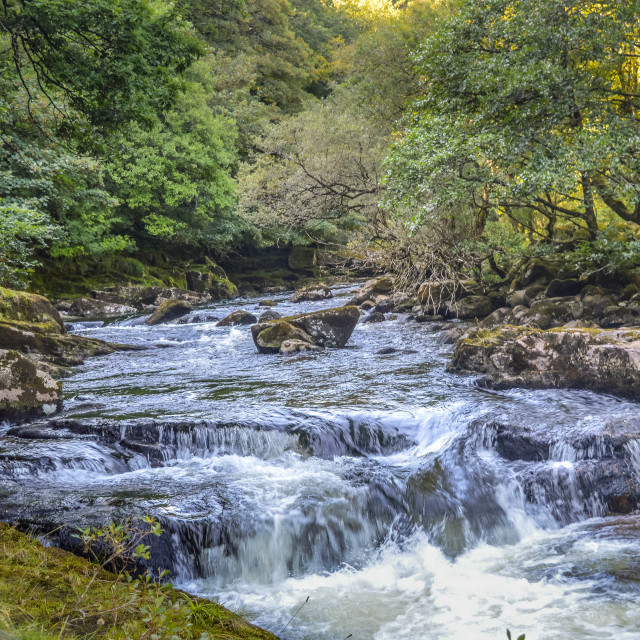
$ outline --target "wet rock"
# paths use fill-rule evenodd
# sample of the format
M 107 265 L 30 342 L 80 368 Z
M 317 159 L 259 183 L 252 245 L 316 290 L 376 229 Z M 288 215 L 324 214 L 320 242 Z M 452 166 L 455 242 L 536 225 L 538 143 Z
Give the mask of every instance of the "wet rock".
M 372 308 L 376 306 L 374 302 L 370 300 L 366 300 L 366 301 L 359 305 L 359 308 L 364 311 L 368 311 L 372 309 Z
M 577 279 L 555 279 L 551 281 L 546 289 L 545 295 L 549 298 L 573 296 L 579 294 L 583 288 L 583 284 Z
M 323 284 L 318 284 L 303 289 L 295 293 L 291 300 L 294 303 L 325 300 L 334 297 L 329 287 Z
M 373 311 L 365 317 L 362 321 L 364 323 L 375 323 L 384 322 L 386 319 L 385 314 L 377 311 Z
M 387 276 L 376 278 L 368 281 L 360 288 L 356 294 L 345 306 L 356 306 L 361 304 L 368 300 L 375 300 L 375 297 L 380 294 L 390 294 L 393 290 L 394 283 L 392 278 Z
M 414 320 L 419 323 L 423 323 L 427 322 L 432 323 L 444 322 L 446 320 L 444 315 L 436 314 L 419 314 L 414 317 Z
M 287 354 L 311 351 L 316 351 L 321 350 L 321 348 L 307 341 L 303 340 L 287 339 L 281 343 L 279 351 L 282 354 Z
M 260 350 L 259 338 L 263 331 L 269 330 L 274 331 L 273 327 L 278 324 L 287 324 L 306 333 L 311 338 L 311 343 L 321 347 L 344 347 L 351 335 L 361 314 L 356 306 L 348 306 L 330 309 L 307 314 L 292 316 L 254 325 L 251 329 L 253 338 L 257 348 Z
M 177 322 L 177 324 L 195 324 L 211 322 L 215 322 L 221 319 L 219 317 L 211 314 L 210 314 L 196 314 L 194 315 L 180 318 Z
M 37 363 L 15 350 L 0 350 L 0 421 L 19 422 L 60 410 L 62 406 L 62 389 L 60 384 Z
M 276 319 L 281 318 L 281 314 L 273 310 L 269 309 L 260 315 L 258 321 L 259 323 L 265 322 Z
M 258 305 L 264 307 L 273 307 L 278 305 L 278 302 L 273 300 L 263 300 L 259 301 Z
M 146 322 L 147 325 L 152 326 L 169 323 L 190 313 L 192 309 L 191 305 L 187 302 L 175 299 L 171 299 L 162 303 Z
M 483 384 L 496 388 L 522 387 L 533 388 L 579 388 L 631 397 L 640 397 L 640 331 L 622 330 L 555 329 L 546 331 L 521 327 L 503 326 L 493 330 L 478 329 L 472 330 L 457 343 L 454 355 L 448 367 L 448 371 L 484 374 Z
M 230 314 L 218 322 L 216 326 L 220 326 L 220 327 L 241 325 L 242 326 L 255 324 L 258 321 L 256 316 L 245 310 L 240 310 Z
M 483 318 L 491 314 L 493 309 L 490 298 L 486 296 L 476 295 L 472 295 L 463 298 L 455 302 L 451 302 L 447 303 L 448 315 L 462 319 Z
M 376 303 L 372 310 L 373 312 L 377 312 L 385 314 L 393 311 L 396 307 L 394 300 L 392 298 L 385 296 L 378 296 L 376 299 Z
M 81 318 L 117 316 L 131 314 L 136 312 L 136 308 L 126 305 L 98 300 L 91 298 L 80 298 L 73 301 L 69 308 L 68 313 L 69 316 Z
M 300 350 L 300 343 L 305 343 L 316 348 L 311 337 L 303 330 L 285 321 L 271 324 L 254 336 L 254 342 L 260 353 L 274 353 L 283 352 L 284 343 L 296 343 L 296 345 L 290 344 L 285 348 L 291 350 Z

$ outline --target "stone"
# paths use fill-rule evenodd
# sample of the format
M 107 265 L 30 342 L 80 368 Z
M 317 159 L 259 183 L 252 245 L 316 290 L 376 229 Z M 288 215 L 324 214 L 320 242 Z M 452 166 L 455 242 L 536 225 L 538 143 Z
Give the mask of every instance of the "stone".
M 620 301 L 627 301 L 631 299 L 636 294 L 640 293 L 640 288 L 634 283 L 629 283 L 623 290 L 620 295 Z
M 367 300 L 375 300 L 375 297 L 380 294 L 390 294 L 393 290 L 394 282 L 392 278 L 388 276 L 383 276 L 369 280 L 357 291 L 355 295 L 345 306 L 356 306 L 361 304 Z
M 637 326 L 640 324 L 640 313 L 632 307 L 622 307 L 615 304 L 604 309 L 602 316 L 598 321 L 598 324 L 603 328 L 612 328 L 626 326 L 626 327 Z
M 269 309 L 260 315 L 258 322 L 263 323 L 261 322 L 266 322 L 272 320 L 277 319 L 282 317 L 281 314 L 271 309 Z
M 616 305 L 617 301 L 616 297 L 612 295 L 594 294 L 584 295 L 581 300 L 583 311 L 583 316 L 593 318 L 597 321 L 603 314 L 605 310 L 609 307 Z
M 198 271 L 189 271 L 184 275 L 186 276 L 187 288 L 191 291 L 202 293 L 206 292 L 210 288 L 211 280 L 211 274 Z
M 288 339 L 282 342 L 279 352 L 281 354 L 287 354 L 303 352 L 310 351 L 317 351 L 322 349 L 315 345 L 305 341 L 301 340 Z
M 497 309 L 481 321 L 478 325 L 485 328 L 489 328 L 506 324 L 519 324 L 511 308 L 507 307 L 502 307 Z
M 364 311 L 366 311 L 370 310 L 375 306 L 374 302 L 370 300 L 366 300 L 366 301 L 359 305 L 359 308 Z
M 524 289 L 523 289 L 512 292 L 507 298 L 507 304 L 513 308 L 520 306 L 529 306 L 529 300 Z
M 133 314 L 138 311 L 135 307 L 118 303 L 104 301 L 91 298 L 80 298 L 73 301 L 69 307 L 68 314 L 71 317 L 83 318 L 98 317 L 109 317 Z
M 544 299 L 533 303 L 525 316 L 520 320 L 520 324 L 526 326 L 536 326 L 542 329 L 547 329 L 555 327 L 559 327 L 576 318 L 569 305 L 554 302 L 554 301 Z
M 364 323 L 376 323 L 383 322 L 387 319 L 384 314 L 378 311 L 373 311 L 365 317 L 362 321 Z
M 193 307 L 187 302 L 175 299 L 171 299 L 162 303 L 146 322 L 147 325 L 151 326 L 169 323 L 190 313 Z
M 446 331 L 443 336 L 442 341 L 443 344 L 455 344 L 466 332 L 464 328 L 460 327 L 454 327 Z
M 277 306 L 279 302 L 272 300 L 263 300 L 259 301 L 258 306 L 266 307 L 270 307 Z
M 376 300 L 376 304 L 373 310 L 374 312 L 387 313 L 394 310 L 396 305 L 393 299 L 385 296 L 378 296 Z
M 545 295 L 549 298 L 572 296 L 580 294 L 580 293 L 583 288 L 583 284 L 577 279 L 553 279 L 546 289 Z
M 462 319 L 483 318 L 491 314 L 493 309 L 491 301 L 489 297 L 480 295 L 471 295 L 454 302 L 447 303 L 447 307 L 448 315 Z
M 292 298 L 291 301 L 295 303 L 310 301 L 319 301 L 329 299 L 333 297 L 333 294 L 328 286 L 323 284 L 316 284 L 296 292 Z
M 448 366 L 448 371 L 482 374 L 481 383 L 494 388 L 522 387 L 527 388 L 578 388 L 614 394 L 637 399 L 640 395 L 640 330 L 551 329 L 547 331 L 523 327 L 503 326 L 492 330 L 478 328 L 470 331 L 458 342 L 452 359 Z
M 47 326 L 50 332 L 61 333 L 65 332 L 63 320 L 58 310 L 44 296 L 4 288 L 0 287 L 0 319 L 25 323 L 36 323 Z
M 41 365 L 15 350 L 0 350 L 0 421 L 20 422 L 58 411 L 62 408 L 62 387 L 50 374 L 42 369 Z
M 243 326 L 255 324 L 258 320 L 256 316 L 245 310 L 239 310 L 230 314 L 218 322 L 216 326 L 222 327 L 239 325 Z
M 309 345 L 313 345 L 313 339 L 303 330 L 285 321 L 281 322 L 271 323 L 254 336 L 254 342 L 260 353 L 279 353 L 284 342 L 293 342 L 297 343 L 304 342 Z
M 262 332 L 273 327 L 278 324 L 289 324 L 307 334 L 314 345 L 321 347 L 344 347 L 349 339 L 360 317 L 360 312 L 356 306 L 348 306 L 323 310 L 312 313 L 304 314 L 282 318 L 268 322 L 259 323 L 251 327 L 252 335 L 257 348 L 261 348 L 259 337 Z

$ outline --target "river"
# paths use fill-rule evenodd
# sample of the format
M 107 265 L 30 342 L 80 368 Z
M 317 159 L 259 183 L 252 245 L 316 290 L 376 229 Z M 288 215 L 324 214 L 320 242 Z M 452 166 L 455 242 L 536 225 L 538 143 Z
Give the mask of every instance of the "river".
M 148 327 L 129 320 L 81 331 L 84 335 L 146 347 L 89 360 L 64 382 L 65 408 L 54 425 L 40 425 L 47 439 L 4 436 L 0 447 L 1 505 L 8 519 L 85 524 L 133 514 L 159 516 L 167 531 L 154 548 L 158 564 L 170 568 L 176 586 L 216 600 L 288 640 L 407 640 L 504 639 L 507 628 L 532 640 L 639 639 L 640 630 L 640 518 L 635 513 L 606 517 L 609 507 L 598 486 L 587 481 L 610 453 L 601 433 L 640 415 L 637 403 L 583 391 L 491 391 L 475 387 L 472 379 L 445 373 L 451 350 L 439 325 L 418 324 L 401 317 L 377 324 L 358 324 L 347 348 L 286 356 L 257 354 L 248 327 L 217 328 L 213 322 Z M 505 426 L 552 442 L 547 457 L 511 451 L 499 436 Z M 341 286 L 333 300 L 293 305 L 280 293 L 277 310 L 284 315 L 344 304 L 351 287 Z M 622 445 L 627 472 L 640 479 L 640 447 L 633 437 Z M 256 301 L 233 300 L 196 313 L 221 317 L 241 307 L 259 313 Z

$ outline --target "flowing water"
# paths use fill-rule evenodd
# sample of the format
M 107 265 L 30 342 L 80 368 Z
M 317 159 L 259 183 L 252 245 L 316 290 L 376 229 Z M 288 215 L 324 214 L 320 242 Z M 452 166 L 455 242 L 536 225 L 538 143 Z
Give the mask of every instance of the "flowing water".
M 576 391 L 489 391 L 475 387 L 472 380 L 444 372 L 451 350 L 439 326 L 411 322 L 401 316 L 379 324 L 358 324 L 347 349 L 283 356 L 257 354 L 248 327 L 218 328 L 213 321 L 148 327 L 134 320 L 80 331 L 89 336 L 146 347 L 87 361 L 65 384 L 65 411 L 52 422 L 38 425 L 40 436 L 14 430 L 0 440 L 0 506 L 9 520 L 83 524 L 148 513 L 161 519 L 167 533 L 153 546 L 157 564 L 171 568 L 175 584 L 191 592 L 214 598 L 288 640 L 353 639 L 366 640 L 504 638 L 507 627 L 531 640 L 640 639 L 640 518 L 620 495 L 640 482 L 639 405 L 608 396 Z M 350 287 L 340 287 L 334 300 L 293 305 L 282 294 L 277 310 L 284 315 L 343 304 Z M 221 317 L 241 307 L 258 312 L 255 302 L 239 300 L 197 312 Z

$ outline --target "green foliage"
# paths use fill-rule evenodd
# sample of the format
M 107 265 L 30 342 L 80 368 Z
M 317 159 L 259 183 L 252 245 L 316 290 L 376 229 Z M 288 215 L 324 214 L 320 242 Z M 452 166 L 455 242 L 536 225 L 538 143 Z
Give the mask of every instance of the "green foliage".
M 146 119 L 170 103 L 180 85 L 180 73 L 194 60 L 200 50 L 197 41 L 189 35 L 187 27 L 170 4 L 153 0 L 84 0 L 4 0 L 0 32 L 4 38 L 0 63 L 0 83 L 3 99 L 21 92 L 28 96 L 27 107 L 33 118 L 38 119 L 34 107 L 54 112 L 58 131 L 90 141 L 97 131 L 104 132 L 119 129 L 124 121 Z M 86 125 L 77 117 L 86 117 Z
M 233 120 L 214 114 L 207 102 L 210 88 L 205 75 L 195 69 L 187 89 L 178 96 L 175 106 L 162 118 L 157 118 L 149 130 L 135 124 L 118 140 L 117 152 L 108 167 L 112 190 L 120 202 L 118 212 L 128 233 L 136 234 L 139 244 L 164 243 L 220 248 L 232 241 L 239 227 L 231 213 L 235 200 L 235 185 L 230 174 L 236 158 L 235 142 L 236 132 Z
M 21 288 L 27 284 L 30 276 L 38 263 L 34 258 L 34 252 L 37 247 L 45 247 L 60 229 L 52 224 L 45 214 L 29 209 L 13 206 L 5 206 L 0 199 L 0 285 L 16 288 Z

